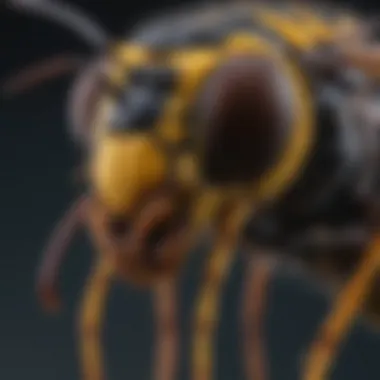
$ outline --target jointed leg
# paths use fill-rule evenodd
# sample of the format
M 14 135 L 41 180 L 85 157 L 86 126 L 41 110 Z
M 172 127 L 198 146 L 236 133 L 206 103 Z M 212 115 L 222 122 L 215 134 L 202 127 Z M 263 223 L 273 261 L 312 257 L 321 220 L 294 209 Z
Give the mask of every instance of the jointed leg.
M 240 228 L 248 209 L 243 207 L 242 209 L 235 209 L 237 213 L 223 216 L 224 221 L 219 226 L 218 235 L 206 269 L 206 272 L 196 304 L 195 309 L 195 316 L 192 347 L 192 380 L 211 380 L 213 377 L 213 342 L 218 322 L 220 311 L 220 305 L 221 295 L 226 278 L 233 263 L 237 240 Z
M 87 195 L 84 195 L 71 205 L 56 227 L 48 242 L 47 246 L 43 255 L 43 259 L 39 268 L 37 279 L 37 289 L 39 297 L 44 307 L 50 311 L 56 311 L 60 304 L 60 298 L 56 286 L 56 281 L 58 276 L 60 265 L 68 246 L 79 226 L 83 224 L 84 216 L 87 210 L 88 200 Z
M 153 380 L 175 380 L 178 371 L 179 353 L 179 340 L 177 310 L 177 302 L 176 298 L 177 294 L 175 281 L 173 281 L 160 284 L 154 293 L 154 303 L 156 319 L 156 342 L 155 363 Z
M 196 302 L 196 309 L 193 335 L 192 358 L 192 365 L 193 369 L 192 380 L 211 380 L 213 377 L 213 340 L 218 322 L 218 317 L 220 310 L 220 300 L 223 289 L 224 282 L 229 272 L 234 255 L 231 251 L 229 247 L 216 246 L 209 261 L 204 280 L 201 286 L 200 293 Z
M 101 346 L 101 328 L 104 315 L 106 299 L 110 286 L 111 268 L 108 262 L 100 257 L 89 277 L 85 290 L 79 315 L 79 345 L 80 363 L 82 370 L 82 380 L 105 380 L 106 377 L 104 372 L 103 357 Z
M 304 380 L 325 380 L 334 359 L 340 343 L 344 338 L 354 319 L 358 313 L 366 297 L 380 265 L 380 236 L 376 235 L 374 238 L 357 271 L 342 290 L 337 299 L 335 305 L 326 320 L 323 324 L 317 338 L 312 345 L 307 360 L 304 375 Z
M 243 355 L 245 367 L 245 372 L 247 380 L 265 380 L 269 379 L 269 370 L 264 331 L 266 304 L 268 293 L 269 282 L 273 277 L 275 266 L 273 262 L 264 258 L 252 259 L 246 273 L 242 301 L 242 323 Z

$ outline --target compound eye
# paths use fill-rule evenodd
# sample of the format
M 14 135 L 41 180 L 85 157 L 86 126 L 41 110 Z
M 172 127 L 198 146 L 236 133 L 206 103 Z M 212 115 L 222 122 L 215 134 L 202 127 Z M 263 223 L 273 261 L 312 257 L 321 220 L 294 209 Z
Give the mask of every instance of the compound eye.
M 267 58 L 261 57 L 240 55 L 230 58 L 219 67 L 206 82 L 199 97 L 194 124 L 194 143 L 201 147 L 201 159 L 202 175 L 211 183 L 219 185 L 229 183 L 241 184 L 259 180 L 280 158 L 280 154 L 286 146 L 293 124 L 293 88 L 289 78 L 285 76 L 274 62 Z

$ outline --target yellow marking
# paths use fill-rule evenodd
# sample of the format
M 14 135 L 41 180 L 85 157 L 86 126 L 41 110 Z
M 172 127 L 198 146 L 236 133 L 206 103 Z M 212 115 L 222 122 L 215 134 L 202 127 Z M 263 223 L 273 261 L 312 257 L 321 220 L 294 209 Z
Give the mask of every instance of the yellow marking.
M 207 49 L 193 50 L 195 49 L 188 50 L 184 49 L 172 53 L 168 58 L 168 65 L 178 72 L 180 81 L 178 85 L 177 96 L 184 101 L 185 104 L 189 104 L 199 86 L 210 71 L 219 63 L 220 57 L 218 50 Z
M 163 113 L 157 123 L 156 127 L 156 131 L 157 135 L 165 141 L 172 144 L 179 143 L 186 135 L 183 127 L 183 123 L 182 116 L 186 108 L 184 101 L 174 94 L 167 100 L 164 106 Z
M 193 188 L 197 187 L 200 183 L 197 160 L 194 154 L 189 153 L 185 153 L 177 157 L 176 167 L 176 171 L 175 175 L 179 182 L 186 188 Z
M 115 58 L 125 67 L 134 66 L 138 66 L 147 62 L 151 59 L 152 54 L 150 50 L 140 45 L 136 45 L 124 43 L 122 43 L 116 47 L 114 54 Z
M 286 79 L 288 79 L 292 88 L 294 96 L 294 125 L 292 126 L 291 135 L 286 147 L 278 162 L 264 177 L 260 182 L 258 186 L 254 185 L 257 201 L 265 199 L 273 199 L 278 196 L 290 186 L 302 169 L 312 148 L 315 131 L 314 118 L 315 114 L 312 96 L 303 77 L 298 68 L 288 61 L 286 57 L 278 55 L 277 63 L 284 73 Z
M 302 50 L 308 50 L 320 43 L 333 41 L 338 33 L 344 35 L 350 35 L 356 32 L 360 21 L 351 15 L 347 14 L 342 14 L 330 20 L 318 14 L 318 10 L 314 10 L 306 6 L 296 5 L 286 13 L 272 8 L 260 7 L 256 10 L 254 17 L 260 21 L 267 27 L 276 33 L 291 45 Z
M 265 39 L 259 36 L 254 36 L 250 34 L 246 33 L 237 33 L 227 38 L 225 42 L 223 47 L 224 51 L 230 54 L 234 54 L 245 53 L 259 55 L 271 55 L 275 54 L 275 46 Z
M 109 262 L 104 260 L 102 256 L 95 266 L 87 281 L 79 314 L 79 349 L 82 375 L 84 380 L 103 380 L 105 375 L 103 360 L 103 355 L 101 347 L 101 329 L 104 317 L 104 312 L 106 304 L 106 298 L 110 288 L 110 278 L 112 274 L 112 268 Z
M 309 34 L 318 42 L 330 41 L 334 35 L 333 25 L 307 7 L 297 7 L 293 10 L 302 21 L 302 30 Z
M 307 359 L 304 375 L 304 380 L 324 380 L 328 374 L 340 344 L 346 335 L 354 320 L 360 311 L 365 299 L 368 295 L 371 286 L 376 277 L 380 266 L 380 236 L 376 234 L 373 238 L 368 248 L 363 257 L 362 262 L 356 272 L 339 294 L 332 310 L 324 322 L 316 339 L 313 343 L 309 353 Z
M 196 314 L 193 349 L 193 372 L 192 377 L 194 380 L 199 379 L 212 379 L 213 361 L 213 339 L 218 320 L 217 316 L 220 311 L 220 305 L 224 282 L 229 272 L 234 256 L 234 252 L 230 246 L 218 245 L 213 250 L 207 269 L 215 271 L 214 266 L 217 266 L 219 270 L 218 277 L 212 276 L 208 282 L 207 277 L 202 285 L 199 297 L 197 301 Z
M 163 114 L 155 126 L 155 133 L 166 142 L 173 145 L 178 143 L 187 137 L 188 133 L 185 129 L 184 120 L 185 113 L 188 109 L 189 104 L 192 104 L 196 91 L 203 82 L 204 79 L 215 66 L 218 62 L 218 54 L 217 50 L 202 49 L 198 50 L 191 49 L 191 50 L 184 49 L 173 52 L 167 55 L 165 64 L 169 66 L 179 77 L 179 81 L 171 96 L 167 100 L 164 106 Z
M 302 25 L 296 23 L 292 20 L 291 16 L 287 16 L 280 12 L 275 10 L 271 9 L 258 8 L 255 12 L 254 17 L 260 21 L 266 26 L 276 32 L 289 43 L 294 46 L 301 49 L 309 49 L 314 46 L 315 42 L 314 36 L 307 33 L 302 29 Z
M 223 194 L 215 189 L 205 188 L 196 201 L 194 205 L 192 217 L 192 224 L 194 225 L 194 229 L 198 230 L 205 227 L 210 221 L 214 219 L 216 212 L 219 208 L 224 200 Z
M 97 192 L 109 210 L 115 213 L 125 214 L 130 211 L 136 201 L 141 194 L 154 188 L 164 180 L 166 173 L 166 159 L 162 153 L 149 136 L 141 135 L 122 135 L 104 137 L 101 144 L 94 150 L 93 155 L 91 175 L 92 182 Z

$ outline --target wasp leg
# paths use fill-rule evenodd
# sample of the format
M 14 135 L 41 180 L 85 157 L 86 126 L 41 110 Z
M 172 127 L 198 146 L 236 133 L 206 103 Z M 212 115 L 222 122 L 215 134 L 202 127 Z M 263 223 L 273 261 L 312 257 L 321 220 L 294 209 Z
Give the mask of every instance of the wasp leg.
M 104 315 L 106 299 L 110 286 L 110 280 L 112 272 L 109 263 L 102 257 L 94 267 L 90 275 L 86 285 L 82 302 L 79 313 L 79 319 L 78 323 L 79 333 L 79 345 L 80 363 L 82 371 L 82 376 L 83 380 L 105 380 L 102 349 L 101 348 L 101 326 Z
M 338 296 L 333 309 L 328 316 L 322 326 L 315 341 L 313 342 L 307 358 L 305 370 L 303 378 L 306 380 L 323 380 L 327 377 L 340 344 L 345 337 L 355 318 L 359 312 L 366 297 L 380 265 L 380 236 L 376 235 L 372 241 L 360 264 L 359 268 L 342 290 Z
M 218 323 L 218 319 L 220 308 L 221 294 L 227 277 L 234 261 L 238 234 L 246 215 L 248 209 L 246 205 L 244 208 L 233 210 L 237 213 L 226 216 L 224 222 L 222 222 L 218 231 L 218 235 L 209 259 L 200 292 L 196 301 L 194 321 L 194 327 L 192 349 L 192 378 L 195 380 L 209 380 L 213 378 L 213 340 Z
M 213 353 L 212 344 L 215 332 L 218 322 L 218 318 L 222 289 L 226 278 L 232 265 L 234 255 L 228 247 L 217 245 L 212 253 L 206 270 L 206 274 L 201 287 L 200 293 L 196 302 L 192 354 L 192 361 L 193 371 L 192 378 L 195 380 L 209 380 L 213 378 Z
M 156 316 L 156 334 L 157 344 L 156 344 L 154 380 L 175 380 L 177 375 L 179 358 L 179 342 L 177 316 L 176 283 L 173 281 L 166 283 L 160 284 L 154 293 L 154 304 Z
M 265 317 L 265 313 L 267 305 L 268 291 L 270 281 L 273 277 L 276 266 L 273 262 L 264 258 L 253 258 L 249 264 L 245 278 L 243 289 L 242 298 L 241 318 L 242 322 L 243 355 L 245 366 L 245 372 L 248 380 L 264 380 L 269 379 L 269 369 L 265 339 L 265 334 L 263 334 Z

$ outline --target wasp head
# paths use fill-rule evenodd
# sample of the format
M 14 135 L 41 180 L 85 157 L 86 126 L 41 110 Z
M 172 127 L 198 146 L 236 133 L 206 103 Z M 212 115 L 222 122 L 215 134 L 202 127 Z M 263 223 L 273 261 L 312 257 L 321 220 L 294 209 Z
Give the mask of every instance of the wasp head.
M 166 276 L 177 273 L 185 253 L 186 231 L 186 212 L 188 205 L 188 199 L 176 182 L 171 180 L 169 174 L 170 162 L 165 150 L 159 143 L 151 128 L 146 128 L 130 117 L 133 110 L 130 102 L 126 102 L 124 94 L 101 97 L 108 92 L 103 89 L 97 100 L 88 92 L 76 113 L 79 125 L 92 125 L 88 141 L 89 147 L 88 154 L 89 182 L 93 197 L 93 206 L 102 222 L 97 234 L 102 235 L 106 246 L 104 250 L 110 253 L 114 261 L 116 270 L 124 278 L 139 284 L 149 284 Z M 127 85 L 129 98 L 134 102 L 139 95 L 138 91 L 132 92 Z M 80 102 L 73 100 L 74 109 Z M 93 74 L 93 78 L 99 78 L 99 72 Z M 86 116 L 86 109 L 93 112 Z M 79 94 L 77 89 L 73 94 Z

